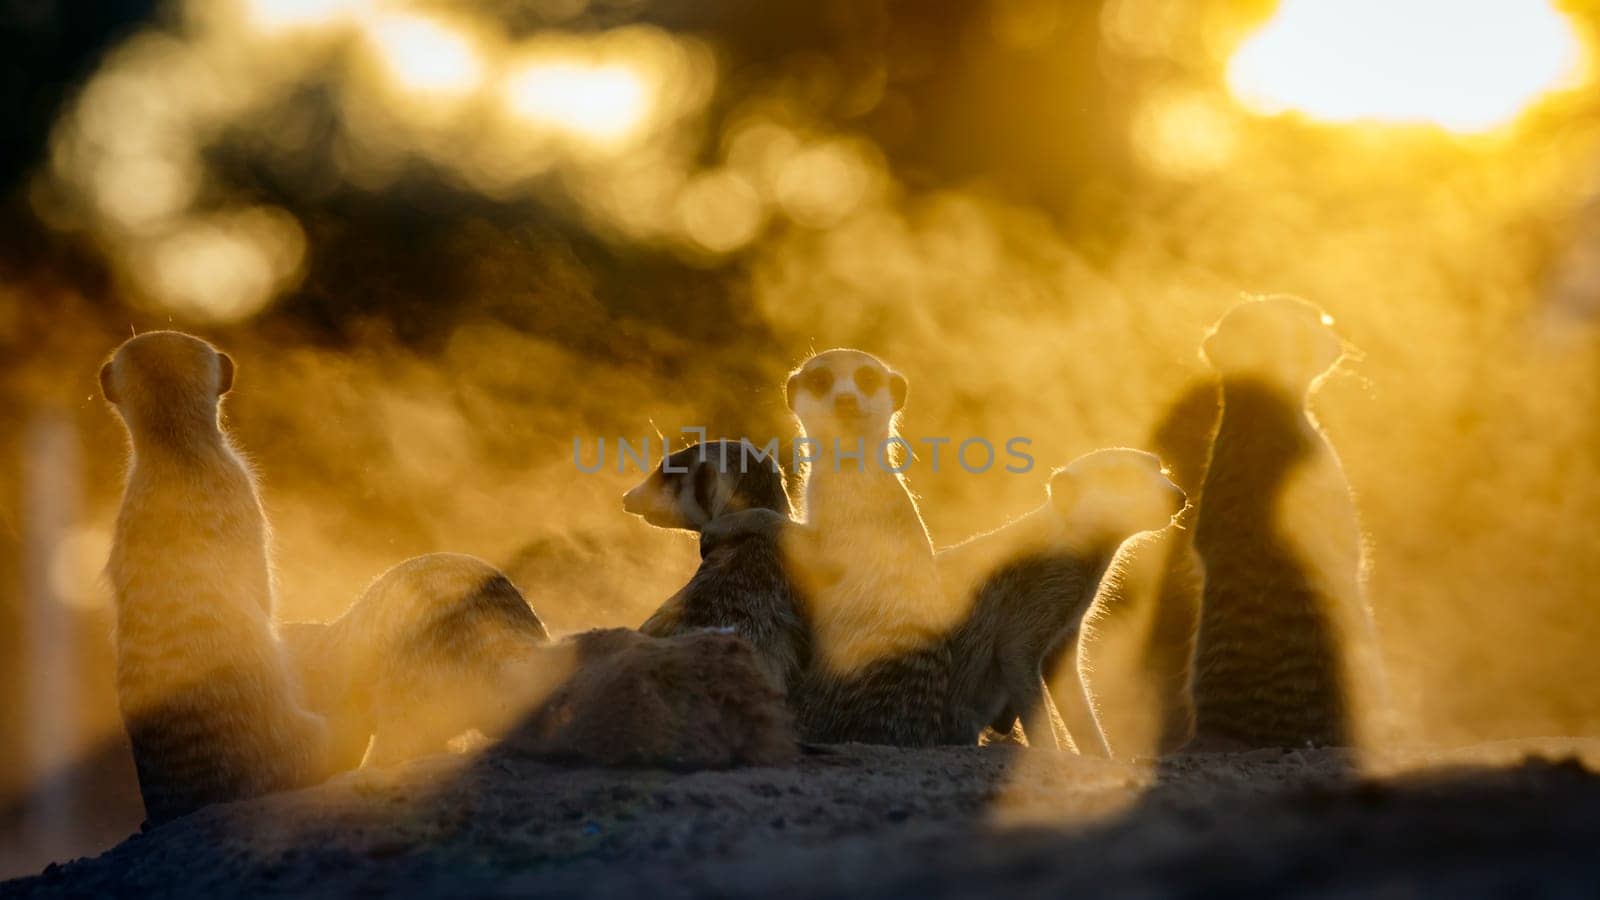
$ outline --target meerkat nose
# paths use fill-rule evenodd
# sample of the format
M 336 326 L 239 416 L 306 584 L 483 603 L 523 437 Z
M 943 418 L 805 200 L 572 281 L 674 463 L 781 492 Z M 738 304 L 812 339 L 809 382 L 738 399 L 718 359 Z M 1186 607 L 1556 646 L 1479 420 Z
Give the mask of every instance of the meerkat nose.
M 836 413 L 844 415 L 852 415 L 860 413 L 860 400 L 853 394 L 841 394 L 835 398 L 835 409 Z

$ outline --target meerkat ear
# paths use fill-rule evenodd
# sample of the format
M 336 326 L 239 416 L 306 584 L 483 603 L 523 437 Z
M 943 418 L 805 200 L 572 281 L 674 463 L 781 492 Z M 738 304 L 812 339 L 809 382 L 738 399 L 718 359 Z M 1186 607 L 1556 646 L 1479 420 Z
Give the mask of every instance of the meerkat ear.
M 233 385 L 235 373 L 235 364 L 231 357 L 226 353 L 218 351 L 217 355 L 218 359 L 219 375 L 217 393 L 219 397 L 227 393 Z
M 785 398 L 787 406 L 791 411 L 795 411 L 796 396 L 799 390 L 799 383 L 800 373 L 796 372 L 789 377 L 785 385 Z
M 898 372 L 890 371 L 888 382 L 894 409 L 898 411 L 902 409 L 906 403 L 908 392 L 908 380 Z
M 119 398 L 115 389 L 113 378 L 113 364 L 108 361 L 101 368 L 99 372 L 99 380 L 102 392 L 106 400 L 113 404 L 119 404 Z

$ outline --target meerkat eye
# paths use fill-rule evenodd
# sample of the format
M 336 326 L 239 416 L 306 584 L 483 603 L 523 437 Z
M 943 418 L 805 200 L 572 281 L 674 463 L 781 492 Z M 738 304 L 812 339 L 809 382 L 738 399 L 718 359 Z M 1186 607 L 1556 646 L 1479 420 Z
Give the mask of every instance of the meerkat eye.
M 827 393 L 833 385 L 834 376 L 831 370 L 819 367 L 807 372 L 803 377 L 803 383 L 806 389 L 813 394 L 819 396 Z
M 866 394 L 871 394 L 876 392 L 883 382 L 883 374 L 871 366 L 862 366 L 854 373 L 854 380 L 859 390 Z

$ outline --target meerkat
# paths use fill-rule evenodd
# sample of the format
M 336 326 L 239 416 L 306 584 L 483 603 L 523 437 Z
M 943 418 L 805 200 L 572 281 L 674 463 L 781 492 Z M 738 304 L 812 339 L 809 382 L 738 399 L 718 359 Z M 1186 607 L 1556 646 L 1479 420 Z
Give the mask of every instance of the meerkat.
M 544 625 L 507 578 L 484 561 L 458 554 L 433 554 L 409 560 L 384 573 L 334 624 L 274 624 L 267 548 L 269 528 L 250 472 L 217 422 L 219 398 L 231 385 L 235 366 L 227 355 L 188 335 L 158 331 L 126 343 L 101 372 L 102 387 L 133 436 L 133 460 L 109 570 L 118 594 L 119 689 L 150 818 L 157 822 L 207 803 L 304 785 L 364 763 L 381 765 L 444 749 L 449 739 L 471 729 L 496 735 L 538 698 L 523 687 L 531 683 L 529 647 L 549 643 Z M 242 730 L 237 718 L 256 716 L 267 733 L 213 739 L 201 726 Z M 242 771 L 241 746 L 259 749 L 265 759 Z M 183 592 L 151 596 L 156 583 L 187 586 Z M 186 633 L 195 640 L 186 650 L 179 641 Z M 256 680 L 241 688 L 242 671 Z M 164 713 L 176 704 L 182 718 Z M 221 677 L 202 675 L 210 665 Z
M 453 738 L 474 731 L 495 739 L 539 702 L 548 688 L 536 670 L 543 662 L 538 650 L 551 642 L 548 630 L 524 597 L 500 570 L 480 559 L 465 554 L 433 553 L 403 561 L 380 576 L 345 613 L 331 623 L 297 623 L 281 626 L 283 640 L 307 690 L 310 706 L 326 716 L 332 731 L 332 758 L 336 769 L 389 765 L 445 750 Z
M 239 456 L 220 422 L 220 401 L 234 383 L 233 360 L 200 338 L 163 330 L 136 336 L 123 344 L 99 372 L 103 394 L 119 413 L 130 437 L 132 455 L 107 569 L 116 600 L 116 686 L 149 822 L 160 823 L 212 803 L 237 800 L 316 783 L 327 776 L 328 731 L 322 718 L 307 711 L 274 631 L 268 528 L 252 471 Z
M 1128 546 L 1087 617 L 1079 644 L 1106 741 L 1118 757 L 1139 758 L 1166 756 L 1181 750 L 1194 737 L 1195 721 L 1193 690 L 1194 653 L 1204 588 L 1204 566 L 1193 540 L 1193 529 L 1203 498 L 1201 493 L 1220 414 L 1220 387 L 1204 378 L 1176 399 L 1150 436 L 1149 445 L 1169 468 L 1172 480 L 1188 494 L 1188 505 L 1171 526 Z M 1061 672 L 1062 683 L 1071 684 L 1077 673 Z
M 1193 538 L 1205 565 L 1205 587 L 1196 650 L 1195 699 L 1197 715 L 1196 748 L 1329 746 L 1358 744 L 1356 703 L 1374 701 L 1381 688 L 1369 610 L 1363 593 L 1364 545 L 1354 501 L 1340 461 L 1308 406 L 1308 398 L 1344 354 L 1344 345 L 1324 311 L 1296 297 L 1272 297 L 1240 303 L 1218 321 L 1203 344 L 1203 354 L 1221 376 L 1223 407 Z
M 1185 507 L 1186 497 L 1153 453 L 1119 448 L 1088 453 L 1052 474 L 1045 504 L 1002 528 L 939 552 L 940 566 L 952 589 L 971 598 L 971 613 L 950 638 L 953 671 L 945 739 L 950 743 L 973 744 L 986 726 L 1007 734 L 1019 718 L 1030 745 L 1058 745 L 1051 718 L 1052 701 L 1043 679 L 1046 663 L 1064 658 L 1073 671 L 1080 626 L 1120 548 L 1133 536 L 1166 528 Z M 1105 756 L 1109 753 L 1081 684 L 1077 684 L 1074 711 L 1066 712 L 1069 737 L 1080 753 Z
M 639 631 L 654 637 L 667 637 L 698 629 L 727 628 L 749 640 L 763 669 L 778 692 L 787 696 L 810 661 L 811 637 L 803 600 L 786 569 L 778 532 L 762 533 L 751 531 L 703 547 L 702 562 L 691 580 L 642 624 Z M 657 527 L 697 532 L 724 514 L 762 508 L 787 521 L 792 514 L 783 472 L 775 459 L 764 455 L 748 441 L 715 440 L 681 449 L 667 456 L 656 470 L 624 496 L 623 509 Z
M 816 354 L 791 373 L 785 386 L 786 402 L 800 425 L 808 464 L 804 488 L 805 522 L 795 525 L 767 510 L 749 510 L 722 516 L 703 530 L 703 540 L 713 545 L 744 528 L 781 529 L 783 549 L 809 609 L 813 639 L 811 664 L 802 675 L 795 715 L 803 740 L 827 743 L 851 741 L 925 747 L 939 742 L 951 668 L 946 638 L 963 610 L 945 602 L 927 529 L 900 471 L 905 466 L 894 450 L 905 449 L 895 427 L 908 397 L 908 380 L 875 357 L 859 350 L 835 349 Z
M 626 629 L 604 629 L 577 634 L 542 650 L 539 677 L 550 685 L 547 697 L 512 730 L 501 744 L 509 750 L 544 757 L 602 765 L 663 767 L 676 770 L 723 768 L 741 765 L 777 766 L 792 762 L 798 751 L 790 712 L 768 678 L 753 646 L 739 635 L 700 629 L 660 639 Z

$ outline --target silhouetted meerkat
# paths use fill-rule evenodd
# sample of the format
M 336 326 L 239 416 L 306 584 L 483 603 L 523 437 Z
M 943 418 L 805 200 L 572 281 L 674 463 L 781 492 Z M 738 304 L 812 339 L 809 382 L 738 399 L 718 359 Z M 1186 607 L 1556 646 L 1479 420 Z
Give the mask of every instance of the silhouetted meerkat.
M 811 659 L 811 636 L 802 598 L 786 570 L 779 533 L 750 530 L 702 547 L 702 562 L 691 580 L 642 624 L 639 630 L 648 636 L 665 637 L 705 628 L 729 628 L 749 641 L 778 693 L 787 694 Z M 723 515 L 749 509 L 765 509 L 787 521 L 792 513 L 783 473 L 776 460 L 763 455 L 748 441 L 715 440 L 685 448 L 668 455 L 659 467 L 624 496 L 624 509 L 656 527 L 696 531 Z
M 364 765 L 385 766 L 445 750 L 452 739 L 472 730 L 494 739 L 543 699 L 546 686 L 537 670 L 545 659 L 536 651 L 551 641 L 546 628 L 518 589 L 496 568 L 474 556 L 434 552 L 395 565 L 376 580 L 345 613 L 331 623 L 292 623 L 279 628 L 314 710 L 324 714 L 332 729 L 333 762 L 339 770 Z
M 1351 492 L 1339 460 L 1307 406 L 1308 395 L 1343 355 L 1344 347 L 1327 315 L 1310 303 L 1286 296 L 1242 302 L 1217 322 L 1202 349 L 1222 378 L 1223 409 L 1195 530 L 1195 543 L 1205 563 L 1205 588 L 1196 655 L 1197 748 L 1346 745 L 1356 742 L 1352 697 L 1380 690 L 1370 614 L 1363 592 L 1363 540 Z
M 1164 756 L 1183 748 L 1195 734 L 1193 687 L 1194 654 L 1204 587 L 1204 565 L 1194 545 L 1193 530 L 1203 498 L 1201 494 L 1220 415 L 1220 386 L 1204 378 L 1176 399 L 1150 436 L 1149 447 L 1166 463 L 1173 481 L 1188 494 L 1189 505 L 1169 527 L 1126 547 L 1112 578 L 1108 578 L 1087 618 L 1081 640 L 1085 669 L 1091 673 L 1088 687 L 1100 713 L 1100 722 L 1110 748 L 1120 757 Z
M 273 589 L 268 556 L 268 529 L 252 473 L 234 449 L 219 420 L 220 399 L 234 383 L 234 361 L 203 340 L 175 332 L 151 332 L 126 341 L 100 371 L 101 387 L 127 427 L 133 451 L 107 569 L 116 597 L 117 688 L 149 821 L 156 824 L 212 803 L 237 800 L 313 784 L 327 776 L 328 735 L 322 718 L 307 712 L 273 630 Z
M 1046 504 L 1001 528 L 939 552 L 940 568 L 951 589 L 971 599 L 971 613 L 950 638 L 953 669 L 945 739 L 953 743 L 974 744 L 985 725 L 1007 734 L 1019 718 L 1030 744 L 1057 745 L 1050 717 L 1051 698 L 1044 681 L 1045 663 L 1066 658 L 1062 666 L 1074 670 L 1080 626 L 1119 550 L 1134 535 L 1166 528 L 1185 507 L 1185 494 L 1169 478 L 1155 455 L 1131 449 L 1109 449 L 1086 454 L 1052 474 Z M 1063 713 L 1071 740 L 1080 752 L 1105 756 L 1108 750 L 1080 683 Z
M 750 510 L 724 516 L 707 526 L 703 538 L 714 544 L 744 527 L 780 528 L 782 546 L 809 609 L 813 636 L 812 662 L 803 676 L 796 713 L 799 730 L 806 740 L 924 746 L 939 742 L 951 668 L 946 638 L 964 612 L 943 597 L 926 527 L 898 469 L 896 419 L 907 399 L 908 381 L 872 355 L 858 350 L 837 349 L 815 354 L 792 373 L 786 384 L 786 399 L 805 436 L 796 444 L 809 463 L 805 485 L 805 523 L 796 526 L 767 510 Z

